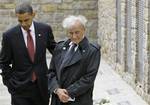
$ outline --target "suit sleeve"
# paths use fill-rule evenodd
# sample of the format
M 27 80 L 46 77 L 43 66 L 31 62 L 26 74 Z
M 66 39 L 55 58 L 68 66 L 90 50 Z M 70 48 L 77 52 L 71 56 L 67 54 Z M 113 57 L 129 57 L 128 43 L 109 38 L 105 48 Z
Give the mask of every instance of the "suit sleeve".
M 47 47 L 49 51 L 49 53 L 50 51 L 52 55 L 53 54 L 55 46 L 56 46 L 56 42 L 55 42 L 52 30 L 50 26 L 48 28 L 48 34 L 47 43 Z
M 12 54 L 10 42 L 5 34 L 4 33 L 2 38 L 2 42 L 1 46 L 2 44 L 0 55 L 0 68 L 2 71 L 1 75 L 2 75 L 4 85 L 6 85 L 6 81 L 11 77 L 12 71 L 12 67 L 10 66 L 12 58 Z
M 54 56 L 53 58 L 54 54 L 52 57 L 52 59 L 50 65 L 50 67 L 48 73 L 48 91 L 49 89 L 50 93 L 53 93 L 55 89 L 59 87 L 56 75 L 56 71 L 54 61 Z M 55 51 L 54 50 L 54 52 L 55 52 Z
M 100 50 L 96 50 L 98 51 L 94 51 L 89 58 L 89 60 L 87 58 L 87 61 L 89 61 L 86 73 L 85 75 L 84 75 L 77 81 L 68 87 L 67 90 L 69 94 L 72 98 L 75 97 L 76 97 L 83 94 L 89 90 L 89 89 L 93 87 L 96 75 L 98 71 L 100 60 Z

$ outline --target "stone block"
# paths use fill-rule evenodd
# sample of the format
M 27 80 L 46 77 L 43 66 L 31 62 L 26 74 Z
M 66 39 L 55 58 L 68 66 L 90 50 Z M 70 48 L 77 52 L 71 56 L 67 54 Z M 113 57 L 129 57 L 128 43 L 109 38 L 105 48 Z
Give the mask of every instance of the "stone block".
M 0 3 L 14 3 L 16 1 L 14 0 L 0 0 Z
M 64 3 L 70 3 L 74 1 L 75 0 L 63 0 Z
M 6 9 L 1 9 L 0 11 L 0 15 L 1 17 L 5 16 L 9 16 L 10 10 Z
M 44 12 L 52 12 L 57 11 L 57 5 L 55 4 L 45 4 L 41 6 L 41 10 Z
M 58 9 L 61 10 L 68 10 L 73 9 L 73 4 L 69 4 L 63 3 L 60 5 L 58 5 Z
M 81 1 L 76 1 L 78 2 L 73 2 L 73 9 L 97 9 L 98 7 L 98 2 L 96 1 L 83 1 L 85 2 Z
M 55 24 L 57 23 L 53 23 L 52 25 L 52 29 L 55 31 L 64 31 L 64 28 L 63 28 L 61 23 Z
M 49 3 L 53 4 L 58 3 L 62 3 L 62 0 L 41 0 L 41 3 Z
M 42 1 L 46 1 L 44 0 L 32 0 L 32 4 L 34 4 L 38 3 Z M 29 1 L 30 1 L 31 0 L 29 0 Z
M 3 33 L 4 31 L 5 29 L 6 31 L 6 26 L 7 28 L 8 24 L 0 24 L 0 31 L 1 29 Z
M 84 15 L 86 18 L 90 20 L 91 19 L 97 19 L 98 17 L 98 12 L 97 11 L 89 10 L 80 10 L 79 13 L 80 15 Z
M 144 18 L 147 22 L 148 20 L 148 14 L 149 16 L 148 12 L 148 8 L 145 8 L 144 11 Z
M 15 8 L 15 4 L 0 4 L 0 9 L 14 9 Z
M 48 18 L 50 22 L 50 23 L 54 23 L 58 24 L 62 22 L 64 16 L 63 13 L 58 12 L 60 13 L 57 12 L 53 13 L 47 14 L 46 18 Z

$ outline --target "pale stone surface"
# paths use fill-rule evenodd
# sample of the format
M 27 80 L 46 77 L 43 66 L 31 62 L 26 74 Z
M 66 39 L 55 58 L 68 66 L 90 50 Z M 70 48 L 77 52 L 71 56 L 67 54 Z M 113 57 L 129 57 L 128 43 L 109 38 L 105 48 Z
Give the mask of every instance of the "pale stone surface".
M 103 55 L 115 69 L 123 78 L 128 83 L 136 90 L 138 94 L 140 94 L 142 98 L 146 100 L 150 100 L 148 92 L 149 88 L 150 88 L 149 83 L 150 78 L 149 74 L 149 70 L 148 68 L 150 64 L 148 64 L 148 55 L 150 51 L 148 51 L 148 44 L 150 40 L 148 38 L 148 25 L 149 21 L 148 12 L 150 12 L 150 10 L 148 7 L 149 0 L 131 0 L 131 40 L 130 38 L 131 44 L 131 55 L 125 55 L 127 54 L 126 50 L 127 52 L 128 43 L 126 42 L 127 38 L 127 18 L 126 20 L 127 14 L 127 2 L 130 2 L 130 0 L 98 0 L 98 20 L 99 22 L 98 27 L 98 31 L 99 43 L 101 43 L 102 47 L 102 51 Z M 117 20 L 116 13 L 117 9 L 116 6 L 116 2 L 117 2 L 120 1 L 121 5 L 120 3 L 121 9 L 120 7 L 121 15 L 120 13 L 121 19 L 121 23 L 120 21 L 121 27 L 121 34 L 118 36 L 116 36 L 116 27 L 117 23 L 116 18 Z M 138 16 L 138 11 L 140 14 L 142 13 L 137 6 L 139 1 L 141 6 L 141 2 L 143 2 L 144 12 L 143 20 L 139 21 Z M 144 32 L 142 36 L 138 36 L 139 29 L 138 29 L 137 25 L 138 23 L 144 21 L 142 29 L 143 27 L 143 33 Z M 119 37 L 120 37 L 119 42 L 121 42 L 120 52 L 118 53 L 116 48 L 118 43 L 117 42 Z M 116 62 L 116 55 L 120 55 L 120 62 Z M 138 73 L 139 65 L 142 65 L 143 71 L 139 72 Z M 142 79 L 141 81 L 137 81 L 137 77 L 143 75 Z M 142 55 L 142 59 L 139 59 L 139 52 L 142 51 L 140 58 Z M 127 57 L 131 57 L 131 61 L 127 62 Z M 130 64 L 131 69 L 130 73 L 127 69 L 129 67 Z M 124 103 L 125 105 L 128 103 L 124 102 Z M 150 105 L 150 101 L 148 101 Z M 141 47 L 141 49 L 138 48 Z M 118 104 L 121 105 L 123 104 Z
M 110 65 L 109 66 L 103 58 L 101 61 L 101 62 L 98 74 L 96 78 L 94 90 L 94 101 L 95 105 L 98 105 L 101 99 L 108 99 L 110 101 L 110 105 L 148 105 L 141 97 L 137 95 L 137 94 L 131 86 L 126 83 L 116 72 L 115 74 L 115 69 L 113 69 Z

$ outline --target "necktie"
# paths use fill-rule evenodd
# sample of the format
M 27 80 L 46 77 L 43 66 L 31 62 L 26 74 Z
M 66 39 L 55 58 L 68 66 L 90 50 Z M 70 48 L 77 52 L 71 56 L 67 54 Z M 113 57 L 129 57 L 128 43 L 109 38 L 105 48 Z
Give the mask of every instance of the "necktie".
M 64 63 L 66 63 L 70 62 L 71 59 L 75 52 L 75 47 L 78 46 L 74 43 L 72 43 L 72 44 L 69 48 L 64 57 L 62 64 L 64 65 Z
M 34 45 L 32 37 L 30 33 L 30 30 L 28 30 L 27 33 L 27 47 L 30 58 L 33 63 L 34 61 L 34 53 L 35 55 Z M 36 76 L 35 72 L 33 70 L 32 75 L 32 81 L 35 81 L 37 79 Z
M 30 30 L 28 30 L 27 33 L 27 47 L 30 58 L 32 61 L 33 63 L 34 61 L 34 56 L 35 52 L 34 49 L 34 45 L 32 37 L 30 33 Z

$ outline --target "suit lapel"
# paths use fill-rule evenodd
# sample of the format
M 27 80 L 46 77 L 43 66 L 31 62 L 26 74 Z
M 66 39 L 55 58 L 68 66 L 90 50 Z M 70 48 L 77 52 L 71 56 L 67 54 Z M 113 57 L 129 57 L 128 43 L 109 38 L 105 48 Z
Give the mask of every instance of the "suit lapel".
M 67 51 L 69 46 L 68 45 L 69 41 L 64 42 L 64 45 L 62 46 L 60 56 L 58 53 L 57 58 L 56 62 L 57 60 L 56 64 L 59 64 L 56 66 L 58 71 L 57 70 L 58 74 L 58 79 L 60 79 L 62 69 L 64 68 L 64 65 L 62 65 L 63 60 L 65 55 Z
M 62 64 L 64 65 L 60 68 L 63 70 L 63 68 L 68 67 L 66 66 L 70 66 L 76 63 L 82 59 L 82 53 L 83 55 L 86 51 L 87 53 L 86 48 L 87 48 L 89 43 L 86 37 L 79 43 L 77 50 L 74 54 L 69 62 Z M 65 51 L 62 56 L 63 56 L 67 53 Z
M 64 68 L 72 65 L 79 61 L 80 61 L 80 60 L 82 57 L 81 53 L 79 49 L 79 47 L 72 57 L 70 61 L 60 65 L 57 65 L 61 67 L 58 69 L 58 79 L 60 79 L 61 75 L 61 74 L 65 69 Z M 67 47 L 63 47 L 62 49 L 66 49 L 62 51 L 61 56 L 62 60 L 61 58 L 61 64 L 63 60 L 66 53 L 68 49 Z
M 25 55 L 26 56 L 30 59 L 30 57 L 28 53 L 27 49 L 23 35 L 21 28 L 21 26 L 19 24 L 17 27 L 18 32 L 17 30 L 17 36 L 16 40 L 19 44 L 21 47 L 19 47 L 23 49 L 21 50 L 25 50 L 21 52 L 26 52 L 24 53 Z M 30 60 L 30 61 L 31 61 L 32 60 Z
M 71 60 L 65 63 L 64 62 L 63 68 L 68 67 L 66 66 L 70 66 L 74 64 L 79 61 L 82 57 L 79 49 L 77 49 L 77 50 L 74 54 L 73 56 L 72 54 Z
M 35 38 L 36 44 L 35 55 L 34 60 L 36 63 L 38 56 L 38 54 L 40 50 L 40 45 L 42 45 L 41 42 L 42 39 L 41 38 L 42 36 L 40 32 L 40 27 L 38 27 L 38 23 L 34 22 L 32 23 L 34 23 L 35 33 Z
M 61 62 L 57 64 L 61 64 L 56 67 L 58 67 L 57 71 L 58 69 L 57 73 L 58 71 L 58 78 L 60 78 L 61 74 L 65 67 L 71 66 L 72 65 L 79 61 L 81 61 L 79 60 L 83 57 L 82 56 L 79 49 L 77 49 L 77 50 L 74 54 L 71 59 L 67 64 L 67 62 L 63 64 L 62 64 L 64 57 L 65 53 L 66 55 L 67 50 L 63 50 L 59 59 L 59 62 Z
M 35 52 L 34 61 L 36 61 L 38 51 L 39 47 L 39 37 L 38 39 L 39 31 L 38 33 L 39 30 L 35 22 L 34 23 L 35 33 L 35 37 L 36 45 Z
M 65 49 L 62 48 L 61 52 L 58 54 L 57 53 L 57 57 L 54 58 L 56 59 L 55 62 L 56 60 L 55 64 L 57 65 L 56 68 L 58 71 L 59 72 L 61 69 L 61 65 L 64 58 L 64 54 L 65 54 L 67 50 L 66 51 L 66 47 L 64 47 Z M 59 74 L 60 73 L 58 73 L 58 74 Z

